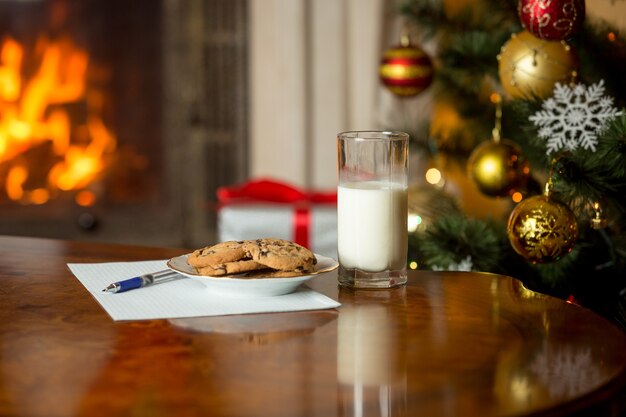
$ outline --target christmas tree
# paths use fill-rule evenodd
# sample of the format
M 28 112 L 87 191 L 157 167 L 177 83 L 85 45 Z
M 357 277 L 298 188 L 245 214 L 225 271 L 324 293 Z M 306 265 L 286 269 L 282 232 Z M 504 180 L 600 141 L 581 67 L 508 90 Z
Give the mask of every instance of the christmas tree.
M 398 13 L 412 28 L 409 44 L 404 33 L 403 44 L 386 52 L 380 69 L 383 82 L 401 101 L 421 93 L 427 86 L 435 105 L 428 127 L 387 126 L 409 130 L 415 142 L 411 145 L 431 161 L 454 160 L 484 197 L 503 207 L 499 214 L 481 215 L 466 210 L 438 177 L 409 192 L 409 211 L 415 218 L 410 236 L 409 259 L 412 268 L 471 270 L 504 274 L 521 280 L 527 288 L 582 304 L 626 327 L 626 110 L 626 83 L 621 82 L 626 69 L 626 37 L 606 23 L 586 17 L 584 0 L 476 0 L 464 3 L 465 7 L 451 14 L 442 1 L 405 0 Z M 436 42 L 437 48 L 428 61 L 419 45 Z M 394 72 L 393 66 L 404 65 L 406 72 Z M 438 170 L 445 180 L 446 169 Z

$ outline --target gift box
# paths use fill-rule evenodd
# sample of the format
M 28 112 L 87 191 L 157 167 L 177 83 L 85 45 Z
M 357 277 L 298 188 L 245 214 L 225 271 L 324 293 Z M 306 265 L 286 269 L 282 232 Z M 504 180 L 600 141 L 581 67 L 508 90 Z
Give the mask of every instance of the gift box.
M 220 241 L 251 239 L 270 237 L 290 240 L 308 248 L 320 255 L 337 258 L 337 196 L 335 191 L 325 193 L 302 190 L 288 184 L 266 179 L 258 179 L 236 186 L 222 187 L 217 190 L 218 208 L 218 233 Z

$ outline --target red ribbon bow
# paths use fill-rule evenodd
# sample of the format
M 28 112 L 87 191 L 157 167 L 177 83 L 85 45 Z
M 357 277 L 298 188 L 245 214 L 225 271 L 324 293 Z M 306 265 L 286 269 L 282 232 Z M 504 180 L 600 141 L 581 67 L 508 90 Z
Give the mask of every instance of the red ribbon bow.
M 336 192 L 329 192 L 325 193 L 304 191 L 287 184 L 266 179 L 259 179 L 250 181 L 239 186 L 221 187 L 217 189 L 217 197 L 220 205 L 237 202 L 243 202 L 258 201 L 275 203 L 296 204 L 293 219 L 294 241 L 299 244 L 310 249 L 309 230 L 311 221 L 310 210 L 311 203 L 318 203 L 336 204 L 337 200 L 337 196 Z

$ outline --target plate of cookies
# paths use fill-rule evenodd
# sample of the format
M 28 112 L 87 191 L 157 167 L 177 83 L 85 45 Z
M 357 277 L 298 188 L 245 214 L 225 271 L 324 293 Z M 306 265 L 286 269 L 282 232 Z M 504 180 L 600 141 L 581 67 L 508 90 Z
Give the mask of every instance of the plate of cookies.
M 264 238 L 252 240 L 228 241 L 198 249 L 190 253 L 170 259 L 167 263 L 168 267 L 203 284 L 214 293 L 238 296 L 276 296 L 293 292 L 304 282 L 318 275 L 332 271 L 338 267 L 338 262 L 334 259 L 317 254 L 298 244 L 284 239 L 272 238 Z

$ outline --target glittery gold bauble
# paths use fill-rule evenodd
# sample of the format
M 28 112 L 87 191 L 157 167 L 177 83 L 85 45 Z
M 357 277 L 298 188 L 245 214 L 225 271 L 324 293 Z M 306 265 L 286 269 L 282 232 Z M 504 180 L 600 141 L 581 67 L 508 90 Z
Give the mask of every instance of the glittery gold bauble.
M 573 81 L 576 75 L 577 63 L 577 58 L 571 47 L 564 42 L 540 40 L 525 30 L 513 35 L 503 46 L 498 56 L 500 81 L 503 87 L 513 98 L 524 99 L 531 99 L 537 97 L 543 99 L 551 97 L 556 83 L 569 83 Z
M 528 161 L 523 155 L 520 147 L 512 141 L 503 139 L 498 142 L 491 140 L 482 143 L 473 150 L 468 161 L 468 170 L 470 176 L 483 194 L 494 197 L 499 196 L 508 196 L 526 184 L 530 170 Z
M 400 97 L 411 97 L 420 93 L 430 85 L 433 79 L 433 65 L 431 60 L 427 54 L 420 48 L 416 46 L 407 44 L 388 49 L 384 54 L 379 71 L 381 81 L 388 89 L 392 93 Z
M 546 263 L 558 260 L 573 250 L 578 234 L 578 227 L 576 217 L 568 206 L 545 195 L 526 198 L 516 206 L 509 217 L 508 226 L 508 236 L 512 246 L 516 252 L 532 263 Z

